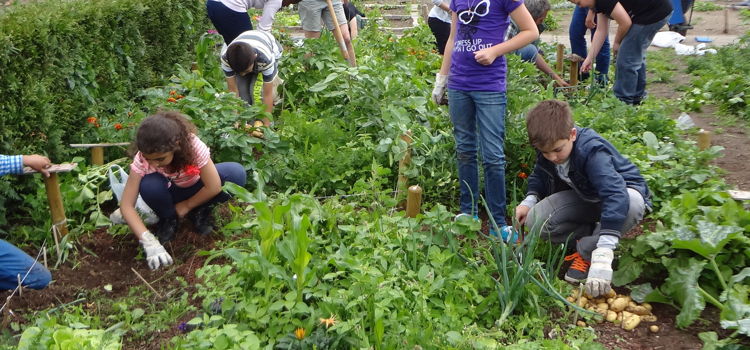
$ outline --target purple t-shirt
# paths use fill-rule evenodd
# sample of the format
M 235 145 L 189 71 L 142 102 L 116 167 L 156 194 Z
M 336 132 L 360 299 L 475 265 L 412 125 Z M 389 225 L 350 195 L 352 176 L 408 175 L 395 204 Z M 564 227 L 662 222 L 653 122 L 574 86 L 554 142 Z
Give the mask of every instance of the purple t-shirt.
M 509 24 L 510 13 L 523 4 L 523 0 L 452 0 L 449 8 L 457 14 L 458 20 L 451 60 L 450 75 L 448 87 L 452 89 L 466 91 L 481 91 L 504 92 L 506 88 L 506 61 L 504 55 L 499 57 L 489 66 L 485 66 L 475 61 L 474 52 L 502 43 Z

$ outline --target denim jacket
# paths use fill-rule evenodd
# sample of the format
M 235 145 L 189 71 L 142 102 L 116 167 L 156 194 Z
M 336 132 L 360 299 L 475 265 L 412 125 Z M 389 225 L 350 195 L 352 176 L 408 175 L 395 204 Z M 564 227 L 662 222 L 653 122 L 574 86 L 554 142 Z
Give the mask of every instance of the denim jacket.
M 629 209 L 629 196 L 626 188 L 632 188 L 638 191 L 643 197 L 647 205 L 651 206 L 650 195 L 646 182 L 635 165 L 619 153 L 615 147 L 590 128 L 577 128 L 577 137 L 569 158 L 569 178 L 573 184 L 572 188 L 557 175 L 555 165 L 543 157 L 541 153 L 537 151 L 537 160 L 533 171 L 529 178 L 527 194 L 534 195 L 540 200 L 554 193 L 565 190 L 573 189 L 583 200 L 601 204 L 600 233 L 619 236 Z

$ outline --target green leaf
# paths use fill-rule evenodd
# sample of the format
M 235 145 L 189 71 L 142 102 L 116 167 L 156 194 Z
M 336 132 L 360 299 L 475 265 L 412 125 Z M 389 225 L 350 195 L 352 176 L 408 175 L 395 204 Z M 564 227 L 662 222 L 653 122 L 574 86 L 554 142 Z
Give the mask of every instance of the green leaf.
M 736 283 L 740 282 L 745 279 L 745 278 L 750 277 L 750 267 L 745 267 L 745 268 L 731 278 L 731 283 Z
M 719 345 L 718 336 L 716 332 L 703 332 L 698 334 L 699 339 L 704 343 L 702 350 L 717 350 Z
M 622 286 L 627 284 L 633 281 L 640 276 L 643 270 L 643 264 L 642 260 L 636 260 L 633 256 L 627 255 L 621 258 L 618 264 L 618 269 L 614 272 L 613 279 L 613 284 L 616 286 Z
M 726 329 L 737 329 L 740 333 L 750 337 L 750 318 L 746 318 L 737 321 L 733 321 L 723 320 L 720 322 L 722 327 Z
M 666 294 L 673 297 L 677 302 L 681 309 L 676 319 L 676 325 L 681 328 L 687 327 L 698 318 L 705 307 L 705 301 L 699 290 L 698 279 L 707 261 L 699 261 L 693 258 L 688 259 L 684 258 L 671 259 L 667 257 L 662 257 L 662 262 L 667 268 L 669 275 L 666 279 L 663 287 Z

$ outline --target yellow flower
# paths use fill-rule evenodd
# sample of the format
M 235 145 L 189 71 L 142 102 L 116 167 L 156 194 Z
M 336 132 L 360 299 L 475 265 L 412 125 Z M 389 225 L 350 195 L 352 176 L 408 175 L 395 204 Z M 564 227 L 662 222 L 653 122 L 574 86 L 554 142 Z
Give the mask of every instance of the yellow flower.
M 298 328 L 294 331 L 295 337 L 299 340 L 300 340 L 304 339 L 306 334 L 306 330 L 303 328 Z
M 336 316 L 333 314 L 331 314 L 330 318 L 321 318 L 319 319 L 321 324 L 325 325 L 327 329 L 328 328 L 336 324 L 337 320 L 336 321 Z

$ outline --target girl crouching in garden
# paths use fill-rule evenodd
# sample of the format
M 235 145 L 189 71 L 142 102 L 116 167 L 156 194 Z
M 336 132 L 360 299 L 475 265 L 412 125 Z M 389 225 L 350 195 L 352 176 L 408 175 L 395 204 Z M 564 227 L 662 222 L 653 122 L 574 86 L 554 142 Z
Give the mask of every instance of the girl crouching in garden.
M 210 150 L 196 135 L 196 127 L 178 112 L 160 112 L 144 119 L 137 130 L 135 144 L 137 151 L 130 167 L 131 169 L 121 200 L 121 214 L 144 248 L 149 268 L 154 269 L 172 264 L 172 258 L 161 245 L 173 239 L 178 226 L 178 220 L 187 216 L 193 223 L 197 232 L 202 235 L 209 234 L 213 228 L 212 208 L 214 204 L 226 201 L 231 197 L 220 189 L 227 180 L 243 187 L 246 181 L 246 172 L 241 164 L 233 162 L 214 164 L 210 157 Z M 135 204 L 139 194 L 160 219 L 156 229 L 156 237 L 148 230 L 135 209 Z

